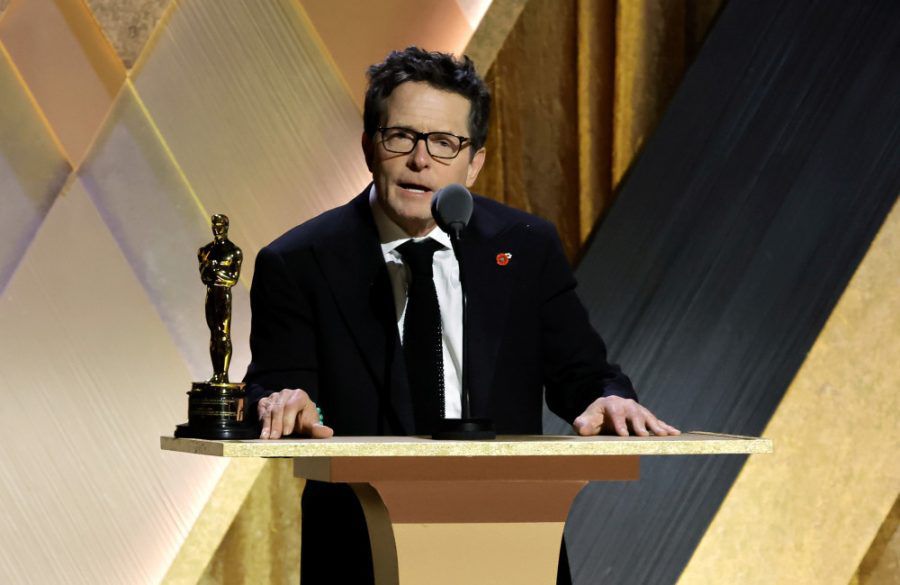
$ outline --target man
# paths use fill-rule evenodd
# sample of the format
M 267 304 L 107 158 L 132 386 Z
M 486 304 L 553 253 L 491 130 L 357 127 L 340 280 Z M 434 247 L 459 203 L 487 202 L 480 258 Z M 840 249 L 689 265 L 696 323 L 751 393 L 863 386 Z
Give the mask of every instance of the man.
M 458 267 L 445 234 L 436 228 L 429 209 L 434 192 L 451 183 L 473 185 L 484 162 L 490 96 L 470 60 L 409 48 L 370 68 L 361 145 L 374 182 L 348 204 L 328 212 L 286 233 L 259 252 L 252 289 L 252 361 L 246 377 L 250 404 L 261 424 L 261 438 L 275 439 L 294 433 L 305 436 L 429 434 L 437 417 L 460 417 L 461 295 L 458 286 Z M 549 222 L 476 196 L 475 209 L 461 247 L 466 259 L 472 415 L 493 419 L 498 434 L 541 434 L 542 398 L 582 436 L 604 432 L 666 435 L 679 433 L 636 402 L 631 381 L 607 361 L 604 343 L 590 326 L 555 230 Z M 303 499 L 303 582 L 371 582 L 371 566 L 356 562 L 321 568 L 315 559 L 330 547 L 367 555 L 368 541 L 361 510 L 349 487 L 308 482 Z M 439 312 L 439 344 L 431 355 L 418 349 L 429 328 L 418 326 L 430 302 Z

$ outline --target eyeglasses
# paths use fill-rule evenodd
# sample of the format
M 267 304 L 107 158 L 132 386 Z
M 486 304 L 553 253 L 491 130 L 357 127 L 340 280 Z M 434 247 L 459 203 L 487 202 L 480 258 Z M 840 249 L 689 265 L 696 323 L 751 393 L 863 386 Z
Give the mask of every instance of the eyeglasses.
M 382 133 L 382 144 L 387 151 L 399 154 L 409 154 L 414 150 L 419 140 L 425 140 L 426 149 L 430 156 L 437 159 L 455 159 L 464 147 L 471 143 L 468 137 L 459 136 L 446 132 L 418 132 L 409 128 L 397 127 L 382 127 L 377 129 Z

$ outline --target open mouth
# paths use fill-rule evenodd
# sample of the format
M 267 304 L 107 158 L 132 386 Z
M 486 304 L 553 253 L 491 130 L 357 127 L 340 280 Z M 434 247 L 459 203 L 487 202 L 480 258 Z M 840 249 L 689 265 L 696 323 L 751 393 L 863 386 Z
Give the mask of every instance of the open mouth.
M 422 194 L 430 192 L 432 190 L 430 188 L 424 185 L 412 182 L 399 182 L 398 187 L 403 190 L 411 193 L 418 194 Z

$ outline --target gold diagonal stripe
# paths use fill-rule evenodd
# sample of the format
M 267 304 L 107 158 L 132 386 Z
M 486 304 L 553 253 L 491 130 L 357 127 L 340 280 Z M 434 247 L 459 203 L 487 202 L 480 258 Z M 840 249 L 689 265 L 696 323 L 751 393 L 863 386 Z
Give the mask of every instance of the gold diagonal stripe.
M 166 585 L 195 585 L 200 579 L 209 564 L 251 489 L 265 466 L 266 459 L 235 459 L 230 461 L 209 497 L 206 504 L 191 529 L 162 581 Z
M 0 41 L 0 55 L 6 60 L 32 106 L 52 140 L 61 158 L 68 162 L 70 168 L 73 168 L 73 164 L 66 151 L 43 110 L 36 99 L 14 61 L 1 40 Z
M 895 366 L 900 352 L 900 297 L 896 293 L 900 277 L 900 204 L 895 204 L 819 335 L 763 434 L 779 445 L 771 457 L 750 458 L 738 476 L 680 578 L 679 585 L 702 584 L 736 580 L 746 585 L 777 583 L 849 583 L 900 492 L 900 466 L 896 465 L 900 446 L 900 429 L 896 420 L 900 407 L 900 370 Z
M 491 4 L 469 41 L 464 51 L 475 63 L 477 68 L 481 75 L 485 75 L 492 65 L 529 0 L 494 0 Z

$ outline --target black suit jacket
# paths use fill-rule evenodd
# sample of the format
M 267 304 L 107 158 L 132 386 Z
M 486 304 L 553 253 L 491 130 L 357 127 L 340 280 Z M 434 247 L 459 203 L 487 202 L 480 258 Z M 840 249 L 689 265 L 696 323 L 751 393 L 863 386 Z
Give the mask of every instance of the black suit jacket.
M 248 405 L 253 409 L 260 398 L 283 388 L 303 388 L 322 409 L 336 435 L 412 435 L 414 418 L 390 283 L 369 203 L 367 189 L 349 203 L 325 213 L 284 234 L 258 253 L 251 292 L 252 317 L 251 340 L 252 361 L 244 381 L 248 384 Z M 554 226 L 546 221 L 476 195 L 474 212 L 461 244 L 467 269 L 469 377 L 473 416 L 493 419 L 498 434 L 541 434 L 543 388 L 549 407 L 570 422 L 598 397 L 613 394 L 635 399 L 632 385 L 617 367 L 607 363 L 604 343 L 589 324 L 587 314 L 575 293 L 575 282 Z M 505 266 L 498 262 L 498 254 L 512 254 Z
M 349 203 L 325 213 L 288 232 L 258 252 L 251 292 L 252 317 L 251 338 L 252 361 L 247 373 L 249 417 L 256 419 L 255 407 L 261 397 L 284 388 L 303 388 L 324 411 L 326 423 L 339 435 L 401 435 L 414 433 L 414 414 L 399 336 L 392 290 L 369 203 L 367 189 Z M 607 363 L 604 344 L 588 323 L 587 315 L 575 293 L 575 283 L 555 229 L 548 222 L 478 196 L 462 246 L 467 271 L 469 376 L 473 416 L 491 418 L 499 434 L 541 434 L 543 389 L 551 409 L 570 422 L 598 396 L 614 394 L 635 399 L 631 383 L 618 368 Z M 302 583 L 373 583 L 372 566 L 365 520 L 359 502 L 348 486 L 309 481 L 303 493 L 301 563 Z M 338 548 L 344 561 L 336 564 L 322 561 Z M 499 254 L 512 254 L 505 266 L 497 262 Z

